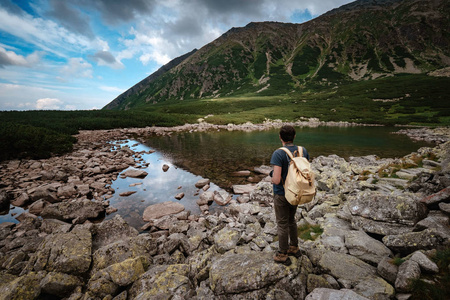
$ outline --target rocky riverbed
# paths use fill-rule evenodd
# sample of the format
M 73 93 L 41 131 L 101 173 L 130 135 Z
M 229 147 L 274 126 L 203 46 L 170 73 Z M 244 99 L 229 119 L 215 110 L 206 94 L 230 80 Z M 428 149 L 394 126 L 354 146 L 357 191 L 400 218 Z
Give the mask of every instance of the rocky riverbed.
M 168 134 L 179 131 L 220 130 L 258 130 L 280 126 L 279 121 L 260 125 L 247 124 L 218 127 L 204 123 L 186 125 L 175 128 L 152 128 L 80 132 L 74 151 L 68 155 L 35 161 L 27 160 L 2 162 L 0 172 L 0 208 L 7 211 L 11 205 L 29 210 L 17 216 L 18 223 L 3 222 L 0 227 L 0 299 L 337 299 L 410 299 L 412 280 L 423 278 L 428 284 L 442 285 L 441 272 L 449 272 L 449 265 L 439 268 L 432 259 L 438 251 L 449 248 L 450 180 L 450 129 L 407 129 L 404 134 L 423 137 L 438 143 L 435 148 L 421 148 L 416 152 L 399 159 L 380 159 L 375 156 L 351 157 L 348 161 L 335 155 L 316 157 L 312 163 L 316 174 L 318 192 L 314 202 L 297 210 L 297 221 L 302 228 L 321 227 L 320 233 L 311 232 L 312 240 L 303 241 L 300 246 L 303 254 L 298 260 L 291 256 L 291 266 L 275 264 L 271 257 L 277 248 L 276 227 L 272 205 L 271 184 L 264 180 L 257 184 L 234 187 L 234 192 L 241 194 L 235 201 L 224 191 L 209 192 L 207 179 L 198 183 L 200 215 L 192 215 L 175 201 L 148 208 L 142 217 L 148 222 L 140 232 L 129 225 L 118 215 L 107 221 L 99 222 L 106 214 L 114 212 L 107 199 L 115 192 L 109 186 L 123 170 L 132 167 L 126 176 L 145 177 L 141 167 L 146 165 L 141 155 L 115 141 L 153 134 Z M 208 207 L 213 201 L 224 207 L 219 213 L 209 213 Z M 259 166 L 254 171 L 266 175 L 269 167 Z

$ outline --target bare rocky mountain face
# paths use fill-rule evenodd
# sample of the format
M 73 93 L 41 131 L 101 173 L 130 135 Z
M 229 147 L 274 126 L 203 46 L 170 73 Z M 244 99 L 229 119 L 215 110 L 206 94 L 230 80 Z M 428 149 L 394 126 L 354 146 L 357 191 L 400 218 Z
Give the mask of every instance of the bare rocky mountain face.
M 126 109 L 173 99 L 177 100 L 233 96 L 245 94 L 273 95 L 323 86 L 332 87 L 342 83 L 365 80 L 371 80 L 403 73 L 436 75 L 449 74 L 450 58 L 450 35 L 449 28 L 450 4 L 444 0 L 380 1 L 364 0 L 351 3 L 303 24 L 294 24 L 270 22 L 252 23 L 242 28 L 233 28 L 211 43 L 174 60 L 118 97 L 104 108 L 109 109 Z

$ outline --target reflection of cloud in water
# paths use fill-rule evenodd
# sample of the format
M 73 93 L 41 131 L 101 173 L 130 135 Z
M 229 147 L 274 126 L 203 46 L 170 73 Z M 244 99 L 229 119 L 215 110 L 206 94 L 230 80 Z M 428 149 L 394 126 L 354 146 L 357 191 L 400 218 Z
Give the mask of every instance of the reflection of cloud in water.
M 186 209 L 195 214 L 201 213 L 196 202 L 199 196 L 194 196 L 198 191 L 194 184 L 203 177 L 195 175 L 175 166 L 164 158 L 160 153 L 156 152 L 149 154 L 140 154 L 143 159 L 142 163 L 150 163 L 146 168 L 140 168 L 149 174 L 143 179 L 129 178 L 122 178 L 118 177 L 110 186 L 116 191 L 112 198 L 109 199 L 112 206 L 117 208 L 119 211 L 107 217 L 107 219 L 112 218 L 115 214 L 119 214 L 131 225 L 137 228 L 141 227 L 144 223 L 142 220 L 142 214 L 146 207 L 153 204 L 169 201 L 176 201 L 184 205 Z M 147 146 L 140 144 L 132 148 L 135 152 L 151 150 Z M 127 191 L 136 191 L 135 194 L 125 197 L 118 196 L 119 194 Z M 181 192 L 185 194 L 184 198 L 180 200 L 174 199 L 175 195 Z M 211 190 L 219 190 L 218 186 L 211 184 Z M 165 172 L 163 170 L 163 165 L 168 165 L 169 169 Z M 129 185 L 135 183 L 141 183 L 143 184 L 130 187 Z M 137 142 L 131 140 L 127 145 L 132 145 Z

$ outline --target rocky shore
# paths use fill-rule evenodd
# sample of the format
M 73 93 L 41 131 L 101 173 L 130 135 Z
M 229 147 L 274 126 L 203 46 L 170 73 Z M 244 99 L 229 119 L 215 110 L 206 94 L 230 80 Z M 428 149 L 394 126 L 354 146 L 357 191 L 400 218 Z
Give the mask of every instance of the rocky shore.
M 158 208 L 150 207 L 143 218 L 148 222 L 142 232 L 130 226 L 118 215 L 108 221 L 98 222 L 105 214 L 114 212 L 114 208 L 109 206 L 108 199 L 115 192 L 109 186 L 123 170 L 131 167 L 124 176 L 145 177 L 142 168 L 146 163 L 139 154 L 117 141 L 153 134 L 168 134 L 181 131 L 222 130 L 262 130 L 281 126 L 279 122 L 269 122 L 259 125 L 250 124 L 218 126 L 202 122 L 173 128 L 147 128 L 80 132 L 73 152 L 64 156 L 35 161 L 27 160 L 3 162 L 0 169 L 0 209 L 7 211 L 11 204 L 29 210 L 17 216 L 18 224 L 6 222 L 0 224 L 0 299 L 329 299 L 409 299 L 413 292 L 411 283 L 420 279 L 428 284 L 448 286 L 441 274 L 450 272 L 450 266 L 439 266 L 432 260 L 438 252 L 450 247 L 450 129 L 407 129 L 404 134 L 423 137 L 438 143 L 435 148 L 421 148 L 416 152 L 399 159 L 380 159 L 375 156 L 351 157 L 348 161 L 335 155 L 316 157 L 312 163 L 315 171 L 318 192 L 314 202 L 298 209 L 297 216 L 299 227 L 309 232 L 309 237 L 301 243 L 302 256 L 298 259 L 291 257 L 291 266 L 278 265 L 272 261 L 273 252 L 278 248 L 271 184 L 264 180 L 256 185 L 234 186 L 235 193 L 243 194 L 233 201 L 226 192 L 209 192 L 207 180 L 198 183 L 201 215 L 192 215 L 177 204 L 169 202 Z M 219 213 L 209 213 L 208 207 L 214 201 L 224 207 Z M 266 175 L 269 168 L 261 165 L 255 171 Z

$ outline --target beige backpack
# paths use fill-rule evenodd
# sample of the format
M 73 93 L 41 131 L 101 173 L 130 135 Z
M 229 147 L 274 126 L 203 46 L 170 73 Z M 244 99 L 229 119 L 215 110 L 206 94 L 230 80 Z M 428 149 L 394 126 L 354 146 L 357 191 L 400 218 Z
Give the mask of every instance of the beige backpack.
M 283 147 L 279 148 L 286 152 L 290 159 L 288 171 L 286 179 L 283 184 L 285 192 L 285 197 L 291 205 L 301 205 L 312 201 L 316 193 L 314 179 L 314 175 L 309 162 L 303 155 L 303 148 L 299 145 L 298 150 L 299 156 L 294 157 L 288 149 Z

